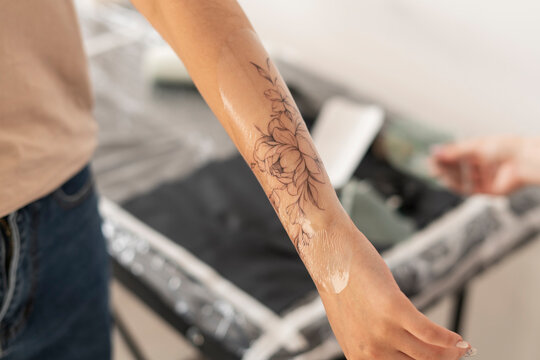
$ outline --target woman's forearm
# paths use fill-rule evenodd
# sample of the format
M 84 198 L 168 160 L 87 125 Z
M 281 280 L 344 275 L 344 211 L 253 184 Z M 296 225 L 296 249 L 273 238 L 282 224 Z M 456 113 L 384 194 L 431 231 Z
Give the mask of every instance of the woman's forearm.
M 258 39 L 251 25 L 235 0 L 132 0 L 182 59 L 200 92 L 219 119 L 260 182 L 318 288 L 332 328 L 346 356 L 351 359 L 406 359 L 425 360 L 429 359 L 456 360 L 471 350 L 470 345 L 462 341 L 460 336 L 438 326 L 419 313 L 399 289 L 385 263 L 370 243 L 357 229 L 341 207 L 299 112 L 282 78 Z
M 235 1 L 165 0 L 146 1 L 135 0 L 134 3 L 172 46 L 182 59 L 199 90 L 230 136 L 258 179 L 315 281 L 326 289 L 338 292 L 344 287 L 348 279 L 347 266 L 352 252 L 347 250 L 349 237 L 342 233 L 348 231 L 352 235 L 356 230 L 342 208 L 315 148 L 309 133 L 288 89 L 241 9 Z

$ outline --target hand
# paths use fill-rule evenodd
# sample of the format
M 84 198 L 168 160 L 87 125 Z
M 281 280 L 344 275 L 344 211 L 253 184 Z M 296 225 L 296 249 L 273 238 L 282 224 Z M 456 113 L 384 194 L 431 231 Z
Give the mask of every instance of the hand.
M 445 145 L 436 148 L 431 159 L 433 171 L 447 186 L 457 192 L 464 193 L 482 193 L 496 195 L 507 194 L 533 181 L 538 175 L 533 173 L 538 171 L 538 158 L 536 166 L 532 162 L 534 156 L 538 157 L 537 153 L 539 149 L 538 142 L 517 137 L 507 136 L 474 139 Z M 534 152 L 532 147 L 536 147 Z
M 320 294 L 326 309 L 331 326 L 348 360 L 411 360 L 456 360 L 466 355 L 473 355 L 475 350 L 458 335 L 435 324 L 417 310 L 404 294 L 400 290 L 386 264 L 369 242 L 357 229 L 349 238 L 352 244 L 353 260 L 351 265 L 349 283 L 343 291 L 337 294 L 320 289 Z

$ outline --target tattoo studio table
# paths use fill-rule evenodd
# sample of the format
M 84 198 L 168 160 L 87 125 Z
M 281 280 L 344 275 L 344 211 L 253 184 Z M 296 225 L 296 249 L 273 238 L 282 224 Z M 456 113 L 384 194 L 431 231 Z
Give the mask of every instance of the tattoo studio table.
M 141 221 L 109 200 L 103 198 L 101 208 L 104 219 L 103 230 L 110 242 L 110 250 L 115 266 L 115 276 L 196 345 L 211 358 L 278 359 L 332 359 L 341 355 L 327 322 L 322 304 L 306 278 L 302 278 L 303 270 L 292 247 L 286 247 L 287 237 L 279 231 L 279 222 L 263 229 L 266 236 L 246 235 L 245 240 L 253 242 L 233 241 L 225 234 L 204 240 L 214 240 L 218 250 L 202 256 L 208 263 L 181 245 L 182 241 L 174 241 Z M 424 309 L 447 294 L 458 294 L 458 304 L 463 302 L 464 290 L 470 279 L 539 234 L 540 189 L 527 189 L 507 199 L 472 197 L 410 238 L 383 253 L 399 285 L 420 309 Z M 170 205 L 158 204 L 165 209 L 160 215 L 148 216 L 147 207 L 154 213 L 155 199 L 163 199 L 162 194 L 182 193 L 182 186 L 169 185 L 170 189 L 162 188 L 127 203 L 127 207 L 139 215 L 146 214 L 145 220 L 168 233 L 181 232 L 176 225 L 185 208 L 175 214 Z M 225 221 L 242 223 L 243 219 L 232 220 L 239 211 L 232 206 L 230 213 L 233 218 Z M 459 326 L 461 305 L 457 305 L 455 327 Z M 215 256 L 232 258 L 232 262 L 216 260 Z M 231 168 L 232 162 L 224 162 L 222 167 Z M 260 259 L 268 251 L 266 262 Z M 246 287 L 253 289 L 253 294 L 245 291 Z M 260 200 L 266 200 L 263 194 L 258 194 Z M 236 166 L 243 165 L 239 157 Z M 272 242 L 281 239 L 283 244 Z
M 100 206 L 115 277 L 174 328 L 183 334 L 210 359 L 333 359 L 342 356 L 314 287 L 262 191 L 223 130 L 194 88 L 188 85 L 153 84 L 144 71 L 149 49 L 164 45 L 162 41 L 131 7 L 114 4 L 92 5 L 80 0 L 79 9 L 96 97 L 96 117 L 101 127 L 100 144 L 93 163 L 98 186 L 104 196 Z M 524 189 L 507 198 L 475 196 L 463 199 L 431 184 L 425 179 L 392 165 L 374 146 L 359 165 L 353 177 L 394 210 L 412 226 L 413 231 L 398 241 L 388 242 L 389 234 L 372 229 L 368 237 L 373 240 L 388 264 L 401 288 L 420 309 L 426 309 L 444 296 L 455 295 L 457 299 L 454 328 L 458 328 L 468 281 L 537 236 L 540 230 L 540 189 Z M 325 101 L 337 94 L 364 103 L 364 99 L 287 63 L 277 61 L 308 125 L 312 125 Z M 116 322 L 137 358 L 143 358 L 120 318 Z M 394 124 L 405 121 L 395 114 L 386 114 L 386 124 Z M 341 196 L 346 196 L 347 189 L 338 189 Z M 374 214 L 374 208 L 365 208 L 367 214 Z

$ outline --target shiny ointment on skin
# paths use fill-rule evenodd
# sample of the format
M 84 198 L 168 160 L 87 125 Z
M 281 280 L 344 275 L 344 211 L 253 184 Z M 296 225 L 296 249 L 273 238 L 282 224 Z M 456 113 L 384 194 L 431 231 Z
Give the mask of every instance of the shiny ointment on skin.
M 221 50 L 216 70 L 219 90 L 224 109 L 231 121 L 226 130 L 235 142 L 239 139 L 253 147 L 244 152 L 244 156 L 267 193 L 268 197 L 317 286 L 328 292 L 339 293 L 347 286 L 352 255 L 347 240 L 336 237 L 331 229 L 323 228 L 315 221 L 331 214 L 323 205 L 333 202 L 325 201 L 330 196 L 335 196 L 307 129 L 287 87 L 276 68 L 270 60 L 256 33 L 248 27 L 234 32 L 227 38 Z
M 311 275 L 315 282 L 319 285 L 323 287 L 325 291 L 338 294 L 345 289 L 349 281 L 349 272 L 352 259 L 352 252 L 349 248 L 349 242 L 336 236 L 334 232 L 323 229 L 316 232 L 310 245 L 303 247 L 299 250 L 303 260 Z

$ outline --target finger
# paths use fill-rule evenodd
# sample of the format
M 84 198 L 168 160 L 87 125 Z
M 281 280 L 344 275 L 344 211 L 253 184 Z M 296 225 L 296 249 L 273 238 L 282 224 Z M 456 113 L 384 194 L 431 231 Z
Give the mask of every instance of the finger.
M 457 193 L 463 194 L 465 191 L 462 181 L 461 177 L 450 174 L 448 174 L 448 175 L 442 178 L 441 180 L 443 184 L 444 185 L 451 190 Z
M 458 342 L 462 341 L 462 337 L 459 335 L 434 323 L 423 314 L 420 312 L 411 304 L 412 310 L 403 312 L 402 325 L 409 333 L 426 343 L 443 347 L 455 347 Z
M 372 360 L 378 359 L 391 360 L 417 360 L 413 358 L 412 358 L 408 355 L 400 351 L 394 351 L 387 352 L 383 354 L 378 354 L 383 356 L 375 357 L 370 356 L 369 359 Z
M 450 177 L 450 178 L 455 179 L 459 179 L 460 177 L 460 169 L 458 166 L 451 164 L 453 165 L 443 164 L 434 164 L 433 166 L 434 170 L 438 177 L 442 178 L 442 179 Z
M 489 176 L 486 172 L 487 170 L 479 164 L 472 162 L 471 163 L 463 161 L 457 166 L 443 166 L 440 168 L 445 169 L 444 173 L 441 177 L 443 184 L 454 191 L 463 194 L 469 194 L 483 192 L 486 186 L 485 183 Z
M 400 351 L 399 350 L 396 356 L 396 359 L 401 360 L 414 360 L 416 359 L 412 358 L 408 355 Z
M 488 164 L 476 164 L 472 169 L 472 177 L 474 181 L 475 186 L 474 187 L 474 193 L 486 193 L 490 186 L 492 179 L 492 167 Z
M 502 165 L 492 180 L 492 183 L 490 189 L 490 193 L 497 195 L 505 195 L 509 193 L 519 187 L 519 182 L 515 179 L 517 179 L 517 171 L 513 166 L 509 165 Z
M 464 143 L 451 143 L 436 147 L 433 153 L 433 157 L 440 163 L 444 163 L 449 164 L 458 162 L 462 158 L 468 156 L 471 152 L 471 148 L 468 144 Z
M 478 171 L 478 166 L 476 166 L 474 162 L 466 161 L 462 159 L 459 164 L 460 168 L 460 183 L 462 188 L 462 192 L 466 194 L 472 194 L 477 187 L 477 181 L 480 176 Z
M 466 353 L 467 349 L 459 348 L 455 346 L 443 347 L 430 344 L 424 342 L 405 330 L 402 330 L 401 343 L 401 351 L 414 359 L 421 360 L 456 360 L 462 357 Z

